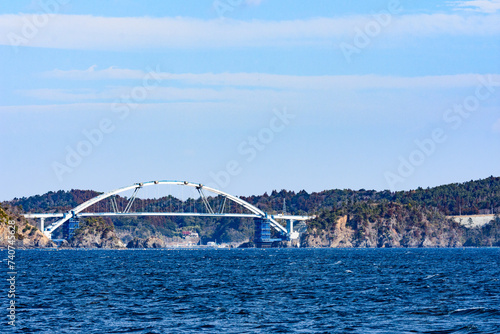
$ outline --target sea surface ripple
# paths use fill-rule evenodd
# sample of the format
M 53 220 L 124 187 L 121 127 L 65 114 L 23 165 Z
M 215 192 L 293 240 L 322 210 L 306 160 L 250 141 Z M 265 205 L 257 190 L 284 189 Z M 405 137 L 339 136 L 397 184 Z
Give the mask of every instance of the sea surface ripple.
M 500 248 L 482 249 L 295 249 L 171 250 L 31 250 L 17 251 L 17 323 L 14 332 L 25 333 L 353 333 L 500 333 Z M 1 304 L 7 305 L 6 293 L 2 293 Z M 2 328 L 6 328 L 6 307 L 2 307 L 5 313 Z M 8 290 L 4 280 L 2 291 Z M 8 253 L 1 251 L 2 260 Z

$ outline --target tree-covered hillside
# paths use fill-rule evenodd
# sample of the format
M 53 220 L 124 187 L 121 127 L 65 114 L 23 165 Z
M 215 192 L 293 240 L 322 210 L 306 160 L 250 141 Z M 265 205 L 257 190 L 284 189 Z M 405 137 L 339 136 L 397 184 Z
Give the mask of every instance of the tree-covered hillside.
M 320 212 L 317 218 L 308 223 L 308 232 L 302 242 L 303 246 L 318 246 L 329 247 L 333 246 L 354 247 L 423 247 L 500 246 L 500 219 L 498 215 L 493 218 L 493 222 L 478 228 L 467 228 L 447 217 L 436 208 L 410 204 L 402 204 L 394 202 L 382 202 L 376 203 L 358 202 L 348 206 L 335 209 L 325 209 Z
M 51 191 L 45 194 L 28 197 L 16 198 L 10 202 L 11 205 L 16 206 L 20 206 L 26 212 L 64 212 L 100 194 L 100 193 L 90 190 L 78 190 L 64 191 L 60 190 L 55 192 Z
M 460 183 L 455 183 L 426 189 L 420 188 L 415 190 L 394 192 L 386 191 L 339 189 L 309 193 L 302 191 L 297 193 L 283 190 L 279 192 L 273 191 L 271 195 L 251 196 L 244 199 L 265 211 L 272 212 L 281 212 L 283 207 L 283 199 L 285 199 L 287 211 L 292 214 L 315 213 L 325 209 L 334 209 L 351 206 L 357 203 L 377 203 L 392 202 L 402 204 L 410 204 L 414 206 L 424 206 L 430 208 L 436 208 L 445 215 L 492 213 L 500 212 L 500 177 L 491 177 L 485 179 Z

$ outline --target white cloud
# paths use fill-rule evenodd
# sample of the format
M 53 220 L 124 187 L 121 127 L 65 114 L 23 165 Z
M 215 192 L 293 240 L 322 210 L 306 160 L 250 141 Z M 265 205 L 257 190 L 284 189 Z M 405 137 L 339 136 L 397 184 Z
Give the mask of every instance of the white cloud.
M 77 113 L 100 112 L 109 112 L 113 108 L 112 103 L 106 102 L 101 102 L 97 103 L 93 102 L 76 102 L 74 103 L 63 103 L 39 105 L 22 105 L 4 106 L 0 105 L 0 113 L 25 113 L 29 114 L 34 113 L 40 113 L 48 115 L 61 112 L 73 112 Z M 197 103 L 189 102 L 182 102 L 174 103 L 169 102 L 165 103 L 146 103 L 137 105 L 137 110 L 144 111 L 151 110 L 155 110 L 163 112 L 167 111 L 174 110 L 188 106 L 192 109 L 189 110 L 195 111 L 199 110 L 199 105 Z M 212 107 L 216 111 L 223 107 L 227 108 L 228 103 L 212 102 L 204 102 L 203 105 Z
M 448 4 L 456 7 L 455 10 L 462 10 L 478 12 L 485 13 L 495 13 L 500 10 L 500 0 L 470 0 L 468 1 L 449 1 Z
M 99 94 L 95 90 L 91 89 L 72 90 L 60 89 L 42 88 L 44 89 L 21 90 L 17 92 L 29 97 L 36 98 L 42 100 L 49 100 L 65 102 L 63 101 L 89 100 L 94 100 L 99 98 Z
M 144 72 L 139 70 L 119 69 L 114 67 L 110 67 L 106 69 L 100 70 L 96 70 L 97 66 L 98 65 L 94 65 L 85 70 L 67 70 L 65 71 L 56 69 L 52 71 L 44 73 L 41 75 L 56 78 L 67 79 L 90 80 L 115 79 L 128 79 L 139 78 L 144 76 Z
M 182 17 L 168 18 L 134 17 L 98 17 L 87 15 L 57 15 L 49 16 L 46 21 L 38 20 L 32 15 L 0 15 L 0 45 L 15 45 L 37 47 L 71 49 L 126 50 L 188 48 L 255 47 L 268 46 L 288 46 L 292 45 L 307 46 L 316 45 L 331 46 L 340 41 L 351 41 L 355 33 L 355 27 L 364 27 L 368 21 L 373 20 L 372 16 L 355 16 L 340 18 L 318 18 L 282 21 L 270 21 L 204 20 Z M 457 15 L 434 14 L 430 15 L 416 15 L 394 16 L 390 25 L 384 28 L 382 35 L 390 37 L 424 36 L 442 34 L 485 35 L 500 34 L 499 15 L 482 16 L 478 15 L 463 16 Z M 26 27 L 30 25 L 35 25 L 34 32 Z M 408 41 L 400 39 L 401 43 Z
M 198 88 L 157 87 L 147 92 L 144 101 L 197 101 L 201 102 L 208 101 L 248 101 L 257 95 L 264 98 L 272 95 L 275 99 L 279 97 L 286 99 L 286 93 L 276 92 L 268 90 L 257 90 L 235 89 L 229 88 L 225 89 Z M 130 96 L 133 87 L 112 87 L 101 90 L 94 89 L 82 90 L 58 89 L 34 89 L 17 91 L 23 95 L 41 100 L 66 102 L 85 101 L 94 101 L 98 100 L 119 102 L 125 96 Z M 132 99 L 129 98 L 122 101 L 129 101 Z
M 478 74 L 468 74 L 410 77 L 404 77 L 373 75 L 334 75 L 312 76 L 281 75 L 262 73 L 210 73 L 194 74 L 190 73 L 178 74 L 157 71 L 155 76 L 162 80 L 162 84 L 172 85 L 176 82 L 191 85 L 235 87 L 258 87 L 268 89 L 317 90 L 347 89 L 354 90 L 379 88 L 444 88 L 477 86 L 479 83 Z M 98 71 L 94 65 L 90 68 L 85 70 L 71 70 L 65 71 L 56 69 L 52 71 L 43 73 L 43 77 L 74 80 L 132 79 L 141 80 L 148 76 L 147 72 L 139 70 L 123 69 L 112 67 Z M 500 74 L 489 74 L 492 82 L 500 82 Z

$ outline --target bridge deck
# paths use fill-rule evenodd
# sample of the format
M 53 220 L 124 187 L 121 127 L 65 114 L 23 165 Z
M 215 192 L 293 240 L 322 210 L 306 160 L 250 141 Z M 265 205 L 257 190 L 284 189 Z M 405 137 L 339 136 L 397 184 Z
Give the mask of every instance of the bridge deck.
M 193 213 L 171 212 L 134 212 L 124 213 L 107 212 L 103 213 L 80 213 L 76 216 L 83 217 L 102 217 L 139 216 L 187 216 L 210 217 L 216 217 L 221 218 L 226 217 L 249 218 L 257 218 L 262 216 L 255 214 L 224 213 L 223 214 L 217 213 Z M 28 214 L 24 214 L 24 218 L 61 218 L 67 216 L 67 213 L 32 213 Z M 305 216 L 279 215 L 271 215 L 270 217 L 274 219 L 297 220 L 306 220 L 311 219 L 311 217 Z

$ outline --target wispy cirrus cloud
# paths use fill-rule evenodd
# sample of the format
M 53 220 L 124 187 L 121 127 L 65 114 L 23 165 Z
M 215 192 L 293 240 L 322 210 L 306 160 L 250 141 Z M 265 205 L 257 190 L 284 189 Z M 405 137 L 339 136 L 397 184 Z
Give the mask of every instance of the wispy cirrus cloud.
M 97 65 L 94 65 L 84 70 L 61 70 L 57 69 L 48 72 L 42 73 L 42 76 L 47 77 L 53 78 L 68 79 L 83 80 L 126 79 L 133 79 L 140 78 L 144 77 L 145 74 L 146 73 L 140 70 L 122 69 L 114 67 L 113 66 L 108 68 L 104 69 L 97 70 Z
M 448 1 L 448 5 L 455 7 L 455 10 L 461 10 L 477 12 L 486 13 L 495 13 L 500 11 L 500 0 L 469 0 L 467 1 Z
M 272 93 L 276 97 L 275 93 L 271 91 L 261 90 L 251 90 L 227 88 L 222 90 L 210 88 L 187 88 L 165 87 L 157 87 L 148 94 L 148 101 L 189 101 L 196 102 L 215 101 L 238 101 L 251 99 L 252 96 L 268 96 Z M 122 87 L 110 87 L 102 89 L 45 89 L 41 89 L 21 90 L 17 92 L 23 95 L 40 100 L 65 102 L 86 101 L 118 101 L 121 97 L 130 95 L 131 87 L 124 86 Z
M 370 16 L 354 16 L 335 18 L 324 17 L 307 19 L 276 21 L 203 20 L 194 18 L 178 17 L 155 18 L 149 17 L 100 17 L 88 15 L 54 15 L 50 22 L 33 38 L 24 40 L 21 34 L 27 22 L 33 21 L 32 15 L 0 15 L 0 45 L 12 45 L 16 43 L 22 46 L 68 49 L 97 50 L 136 50 L 188 48 L 262 47 L 269 46 L 331 46 L 333 42 L 352 38 L 355 32 L 353 27 L 365 25 Z M 480 15 L 466 15 L 432 14 L 428 15 L 406 15 L 394 17 L 391 25 L 384 30 L 384 36 L 397 38 L 401 41 L 401 37 L 448 35 L 465 35 L 470 36 L 500 34 L 500 15 L 491 15 L 487 17 Z
M 203 73 L 199 74 L 189 73 L 171 73 L 157 71 L 155 76 L 172 84 L 179 82 L 190 85 L 207 86 L 240 87 L 256 87 L 268 89 L 299 89 L 303 90 L 362 89 L 385 88 L 443 88 L 476 86 L 478 82 L 478 74 L 465 74 L 409 77 L 374 75 L 334 75 L 312 76 L 282 75 L 263 73 Z M 99 71 L 95 65 L 85 70 L 61 70 L 57 69 L 42 73 L 42 77 L 71 80 L 94 80 L 135 79 L 140 80 L 146 76 L 147 72 L 141 70 L 123 69 L 110 67 Z M 500 82 L 500 74 L 489 74 L 492 82 Z

